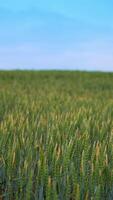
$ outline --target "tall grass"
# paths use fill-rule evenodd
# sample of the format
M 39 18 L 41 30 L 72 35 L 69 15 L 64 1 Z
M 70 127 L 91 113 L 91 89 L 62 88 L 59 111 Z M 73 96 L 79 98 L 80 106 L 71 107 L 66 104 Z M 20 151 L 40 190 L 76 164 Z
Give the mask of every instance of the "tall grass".
M 113 74 L 106 73 L 58 72 L 19 72 L 0 72 L 0 199 L 11 200 L 68 200 L 113 200 Z

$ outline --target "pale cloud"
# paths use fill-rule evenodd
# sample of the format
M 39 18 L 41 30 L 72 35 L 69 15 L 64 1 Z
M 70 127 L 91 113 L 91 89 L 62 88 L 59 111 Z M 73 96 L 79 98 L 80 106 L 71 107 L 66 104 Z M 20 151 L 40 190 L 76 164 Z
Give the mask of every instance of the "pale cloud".
M 89 70 L 98 70 L 109 71 L 113 71 L 113 51 L 112 46 L 110 46 L 110 44 L 99 43 L 95 43 L 93 40 L 92 43 L 84 43 L 80 45 L 75 49 L 64 49 L 51 52 L 52 51 L 47 51 L 47 49 L 41 49 L 35 45 L 33 44 L 13 45 L 12 47 L 8 46 L 0 48 L 0 68 L 2 69 L 6 68 L 19 69 L 27 69 L 25 68 L 32 69 L 68 69 Z

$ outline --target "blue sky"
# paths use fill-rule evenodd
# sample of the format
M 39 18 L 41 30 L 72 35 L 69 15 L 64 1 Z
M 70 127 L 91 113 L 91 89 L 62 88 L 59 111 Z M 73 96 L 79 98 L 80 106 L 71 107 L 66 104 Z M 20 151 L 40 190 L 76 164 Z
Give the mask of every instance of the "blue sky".
M 97 0 L 93 1 L 87 0 L 53 0 L 17 0 L 0 0 L 0 69 L 67 69 L 94 70 L 113 71 L 113 4 L 113 0 Z

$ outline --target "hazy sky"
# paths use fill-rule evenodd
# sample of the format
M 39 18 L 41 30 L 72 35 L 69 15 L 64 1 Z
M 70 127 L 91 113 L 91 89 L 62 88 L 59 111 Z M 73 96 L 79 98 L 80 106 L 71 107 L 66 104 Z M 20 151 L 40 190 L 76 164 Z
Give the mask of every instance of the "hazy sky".
M 33 69 L 77 69 L 113 71 L 113 0 L 70 0 L 4 0 L 0 0 L 0 68 L 9 69 L 20 69 L 24 68 Z

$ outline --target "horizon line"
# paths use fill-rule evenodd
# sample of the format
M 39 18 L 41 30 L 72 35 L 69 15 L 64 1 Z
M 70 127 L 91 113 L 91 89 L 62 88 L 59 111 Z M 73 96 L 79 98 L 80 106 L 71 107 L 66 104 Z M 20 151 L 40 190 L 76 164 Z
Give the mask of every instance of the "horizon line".
M 72 69 L 66 68 L 68 69 L 64 69 L 60 68 L 62 69 L 58 68 L 60 69 L 56 68 L 52 69 L 48 68 L 49 69 L 45 68 L 9 68 L 11 69 L 7 68 L 0 68 L 0 72 L 3 71 L 38 71 L 36 72 L 41 71 L 46 71 L 44 72 L 49 71 L 60 71 L 69 72 L 67 71 L 72 72 L 70 71 L 74 72 L 72 71 L 77 72 L 82 72 L 97 73 L 113 73 L 113 70 L 99 70 L 95 69 L 97 70 L 93 69 L 92 70 L 84 69 Z

